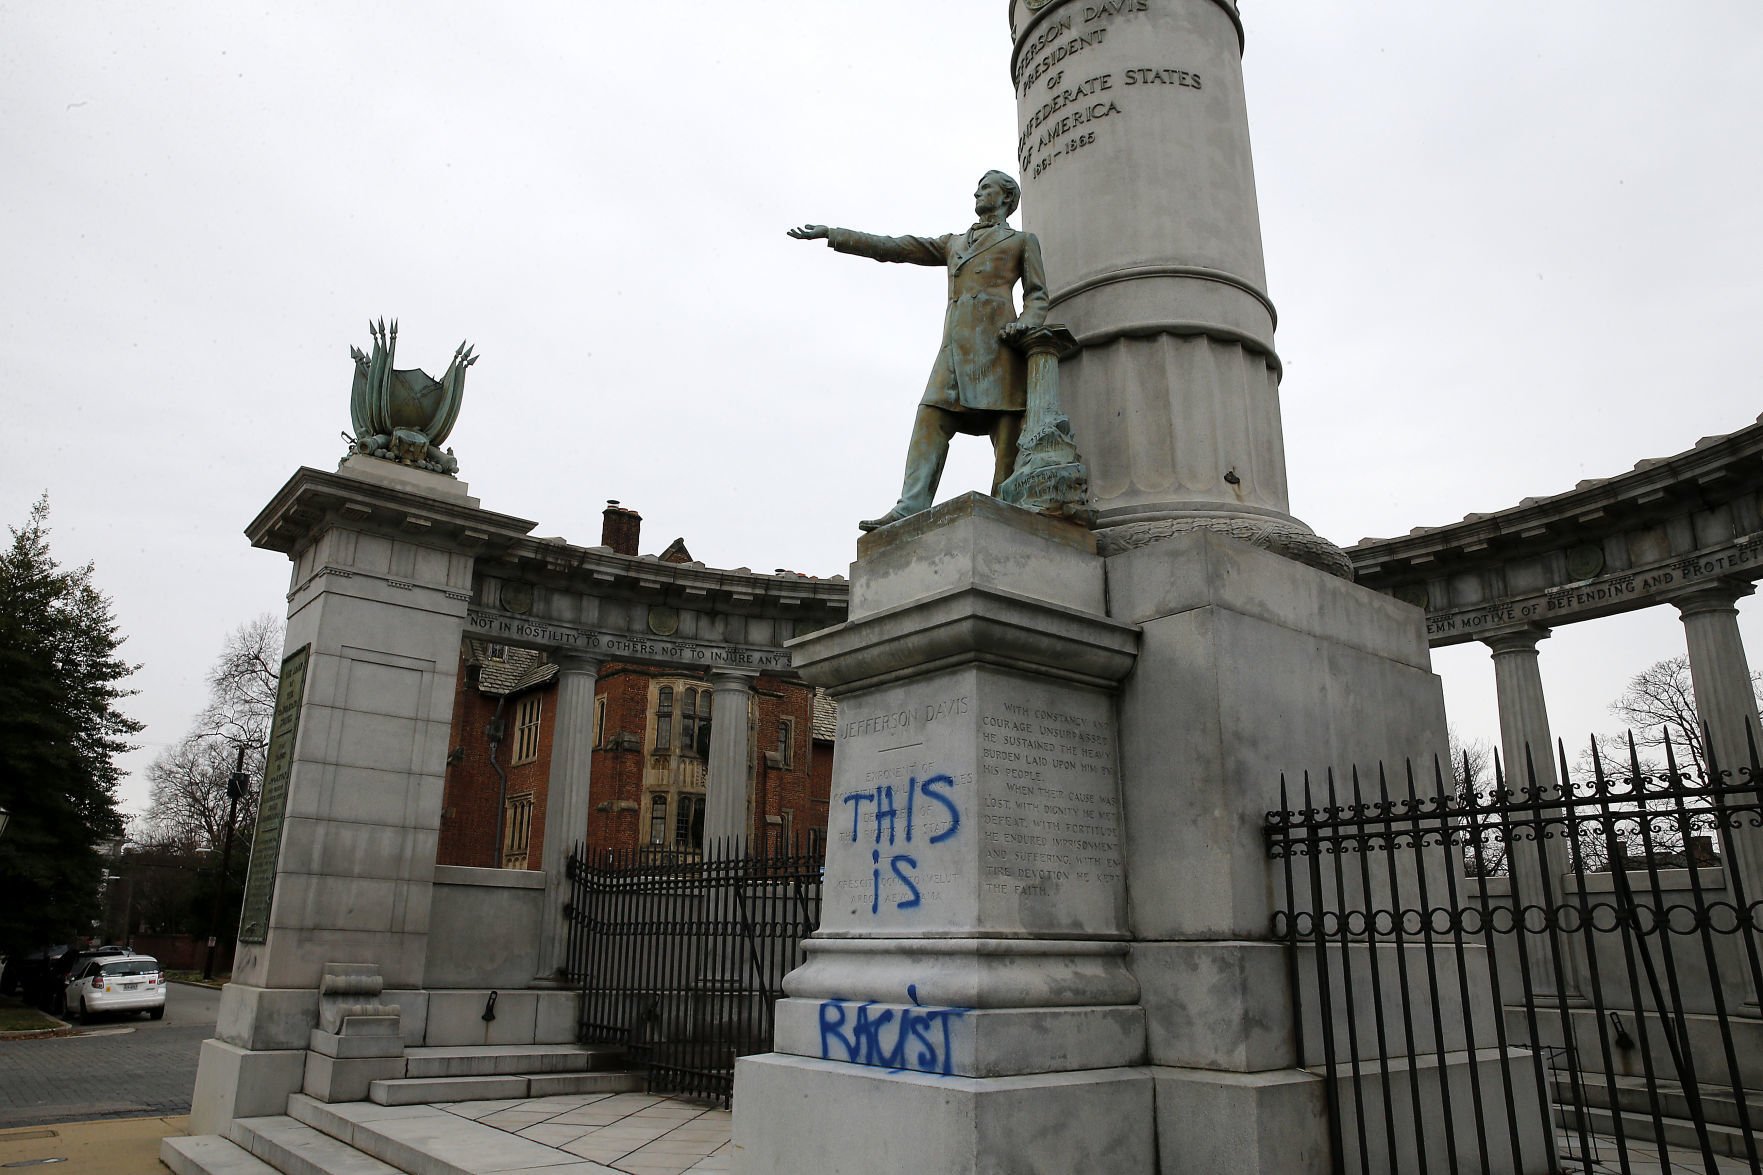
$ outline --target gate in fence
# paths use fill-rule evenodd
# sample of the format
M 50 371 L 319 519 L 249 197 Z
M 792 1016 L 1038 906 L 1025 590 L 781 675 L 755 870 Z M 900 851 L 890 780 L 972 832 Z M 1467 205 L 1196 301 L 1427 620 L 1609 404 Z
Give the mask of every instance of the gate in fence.
M 646 1073 L 648 1091 L 698 1097 L 729 1105 L 736 1057 L 771 1050 L 774 1004 L 781 996 L 781 978 L 804 960 L 801 943 L 819 924 L 823 864 L 821 850 L 748 853 L 741 841 L 706 846 L 704 853 L 645 849 L 587 861 L 579 845 L 568 865 L 573 897 L 565 912 L 569 920 L 568 969 L 570 980 L 583 994 L 577 1038 L 584 1043 L 619 1043 Z
M 1755 745 L 1748 770 L 1681 770 L 1669 742 L 1661 765 L 1649 770 L 1631 741 L 1615 764 L 1594 750 L 1574 781 L 1560 751 L 1560 786 L 1541 785 L 1527 762 L 1522 786 L 1509 789 L 1497 770 L 1491 788 L 1466 787 L 1434 764 L 1419 782 L 1411 765 L 1400 779 L 1306 781 L 1269 816 L 1266 831 L 1278 890 L 1273 932 L 1285 945 L 1302 1064 L 1325 1078 L 1334 1166 L 1339 1172 L 1763 1171 L 1763 1017 L 1759 1011 L 1759 895 L 1748 893 L 1729 848 L 1763 823 Z

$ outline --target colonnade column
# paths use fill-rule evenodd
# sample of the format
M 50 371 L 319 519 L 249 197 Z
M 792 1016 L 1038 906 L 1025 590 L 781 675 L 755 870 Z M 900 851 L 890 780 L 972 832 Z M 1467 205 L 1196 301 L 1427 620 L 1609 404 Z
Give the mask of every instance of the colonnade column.
M 566 864 L 572 849 L 586 836 L 589 817 L 595 694 L 600 658 L 567 652 L 556 657 L 560 672 L 541 858 L 546 877 L 546 895 L 542 918 L 538 978 L 551 981 L 565 968 L 568 937 L 563 911 L 571 896 Z
M 1750 673 L 1738 625 L 1736 600 L 1754 591 L 1754 584 L 1738 581 L 1719 581 L 1672 598 L 1685 628 L 1686 644 L 1698 716 L 1709 732 L 1708 750 L 1730 782 L 1743 783 L 1751 761 L 1746 732 L 1748 728 L 1763 740 Z M 1763 831 L 1752 827 L 1747 820 L 1740 829 L 1724 829 L 1722 833 L 1727 861 L 1740 872 L 1747 902 L 1763 898 Z
M 754 674 L 715 669 L 708 676 L 714 692 L 713 717 L 709 753 L 704 839 L 707 844 L 747 835 L 750 748 L 749 709 Z
M 1561 797 L 1561 783 L 1557 775 L 1554 745 L 1540 673 L 1538 643 L 1551 634 L 1547 627 L 1535 626 L 1485 639 L 1493 655 L 1506 788 L 1520 801 L 1530 798 L 1521 790 L 1531 786 L 1532 769 L 1537 796 L 1548 801 Z M 1558 906 L 1566 900 L 1563 891 L 1570 865 L 1564 827 L 1552 826 L 1553 836 L 1510 840 L 1506 846 L 1514 906 Z M 1533 989 L 1537 996 L 1577 995 L 1582 946 L 1574 935 L 1561 936 L 1561 974 L 1557 976 L 1554 952 L 1545 948 L 1532 963 Z M 1544 816 L 1564 816 L 1560 809 Z

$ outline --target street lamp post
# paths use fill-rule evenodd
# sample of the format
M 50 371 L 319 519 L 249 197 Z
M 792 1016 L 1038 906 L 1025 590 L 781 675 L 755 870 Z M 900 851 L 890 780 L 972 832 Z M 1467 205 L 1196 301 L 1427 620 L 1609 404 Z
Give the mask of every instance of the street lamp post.
M 227 784 L 228 804 L 220 872 L 217 881 L 210 920 L 210 930 L 203 972 L 203 980 L 213 980 L 216 948 L 226 886 L 229 873 L 237 804 L 245 792 L 249 777 L 243 770 L 246 746 L 242 743 L 238 749 L 236 764 Z

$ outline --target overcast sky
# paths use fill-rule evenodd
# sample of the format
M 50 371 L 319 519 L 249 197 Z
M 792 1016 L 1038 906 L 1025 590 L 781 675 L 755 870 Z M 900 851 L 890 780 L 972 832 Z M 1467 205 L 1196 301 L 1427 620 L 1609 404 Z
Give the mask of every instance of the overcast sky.
M 147 723 L 124 805 L 145 805 L 144 765 L 181 734 L 205 695 L 204 674 L 230 628 L 284 604 L 286 560 L 248 546 L 241 529 L 299 465 L 333 468 L 344 450 L 353 343 L 367 348 L 369 316 L 400 318 L 399 364 L 439 373 L 462 338 L 478 347 L 452 448 L 485 507 L 537 520 L 537 533 L 593 545 L 608 497 L 643 513 L 645 552 L 679 537 L 709 565 L 845 573 L 857 520 L 893 503 L 910 418 L 938 339 L 945 277 L 937 270 L 876 266 L 783 236 L 804 220 L 896 233 L 964 228 L 977 174 L 1013 165 L 1016 124 L 1003 0 L 780 0 L 756 4 L 0 4 L 0 519 L 16 526 L 46 489 L 60 558 L 95 561 L 140 668 L 130 710 Z M 1761 408 L 1753 353 L 1763 299 L 1757 120 L 1763 112 L 1763 8 L 1754 1 L 1558 0 L 1521 6 L 1252 0 L 1245 63 L 1270 290 L 1278 307 L 1292 512 L 1340 544 L 1496 510 L 1747 425 Z M 1631 672 L 1682 650 L 1681 625 L 1667 609 L 1560 630 L 1542 651 L 1556 733 L 1610 728 L 1604 706 Z M 1476 644 L 1438 654 L 1453 724 L 1469 737 L 1497 737 L 1489 658 Z M 990 462 L 983 441 L 960 437 L 942 494 L 983 488 Z M 1753 664 L 1763 662 L 1759 604 L 1740 606 Z

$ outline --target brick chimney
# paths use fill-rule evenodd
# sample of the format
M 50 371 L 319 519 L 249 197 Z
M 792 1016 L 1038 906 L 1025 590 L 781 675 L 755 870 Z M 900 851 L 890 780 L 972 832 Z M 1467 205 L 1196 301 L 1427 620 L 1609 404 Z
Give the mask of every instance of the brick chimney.
M 634 557 L 638 554 L 641 518 L 638 512 L 621 506 L 617 500 L 608 500 L 603 516 L 601 544 L 619 554 Z

